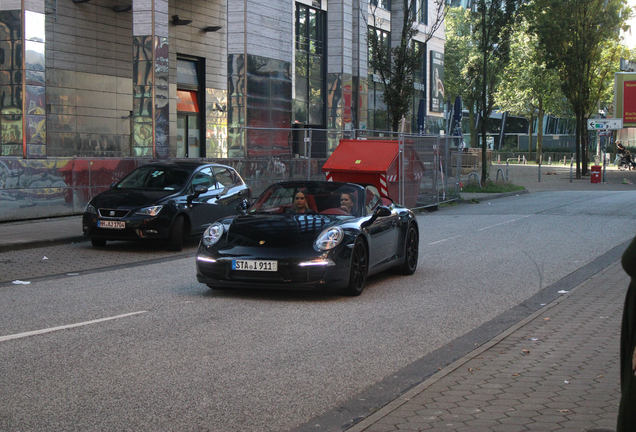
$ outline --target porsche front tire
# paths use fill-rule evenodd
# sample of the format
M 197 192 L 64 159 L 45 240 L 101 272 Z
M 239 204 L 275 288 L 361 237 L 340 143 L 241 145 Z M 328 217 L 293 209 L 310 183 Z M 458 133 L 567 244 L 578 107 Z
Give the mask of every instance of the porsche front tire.
M 354 244 L 351 256 L 349 282 L 348 287 L 344 289 L 343 294 L 350 296 L 359 296 L 363 291 L 366 281 L 368 272 L 369 260 L 368 248 L 365 242 L 361 239 L 357 239 Z

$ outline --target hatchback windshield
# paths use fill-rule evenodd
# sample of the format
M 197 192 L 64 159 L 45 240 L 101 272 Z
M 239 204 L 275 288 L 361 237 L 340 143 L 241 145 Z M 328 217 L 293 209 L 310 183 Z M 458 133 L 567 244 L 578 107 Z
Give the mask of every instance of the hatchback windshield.
M 157 190 L 164 190 L 169 191 L 182 189 L 186 182 L 192 171 L 184 168 L 148 166 L 142 166 L 132 172 L 117 184 L 116 189 L 134 189 Z

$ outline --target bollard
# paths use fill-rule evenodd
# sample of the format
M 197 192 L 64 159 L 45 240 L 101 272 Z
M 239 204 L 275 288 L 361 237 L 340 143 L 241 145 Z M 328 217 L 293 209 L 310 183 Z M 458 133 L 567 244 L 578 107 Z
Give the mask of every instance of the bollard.
M 549 157 L 548 165 L 551 165 L 551 157 Z
M 539 163 L 538 166 L 538 182 L 541 182 L 541 163 Z

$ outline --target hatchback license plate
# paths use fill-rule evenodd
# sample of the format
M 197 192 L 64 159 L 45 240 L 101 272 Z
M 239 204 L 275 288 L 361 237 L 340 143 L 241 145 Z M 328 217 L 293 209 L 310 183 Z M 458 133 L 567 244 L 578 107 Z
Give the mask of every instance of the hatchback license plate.
M 277 272 L 277 261 L 267 260 L 232 260 L 232 270 L 258 271 L 266 271 Z
M 109 221 L 99 220 L 98 223 L 98 227 L 102 228 L 119 229 L 125 229 L 125 222 L 123 221 Z

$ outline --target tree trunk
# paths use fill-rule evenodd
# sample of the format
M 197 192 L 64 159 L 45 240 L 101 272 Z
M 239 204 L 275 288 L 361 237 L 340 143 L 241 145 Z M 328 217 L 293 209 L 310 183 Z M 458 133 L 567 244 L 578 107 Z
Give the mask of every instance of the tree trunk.
M 576 121 L 577 121 L 575 138 L 576 154 L 576 178 L 579 179 L 581 178 L 581 125 L 583 121 L 583 114 L 579 112 L 576 112 Z
M 474 148 L 478 147 L 478 129 L 475 123 L 475 110 L 474 105 L 469 105 L 469 113 L 470 135 L 470 145 Z
M 588 150 L 590 142 L 589 138 L 589 134 L 587 130 L 587 124 L 583 124 L 581 127 L 581 137 L 584 137 L 581 141 L 581 175 L 587 175 L 587 169 L 589 156 L 589 152 Z M 585 121 L 585 116 L 582 120 Z
M 529 141 L 528 158 L 528 162 L 532 160 L 532 138 L 533 134 L 531 133 L 533 132 L 534 110 L 532 110 L 530 115 L 529 134 Z
M 542 154 L 543 125 L 544 115 L 543 103 L 542 99 L 539 99 L 538 125 L 537 140 L 537 152 L 538 154 Z
M 487 105 L 488 101 L 487 94 L 488 70 L 488 52 L 482 52 L 483 60 L 482 91 L 481 110 L 482 118 L 480 119 L 481 123 L 482 145 L 482 158 L 481 180 L 483 185 L 487 178 L 487 135 L 486 137 L 487 129 L 487 120 L 490 113 L 487 112 Z M 482 7 L 482 21 L 481 19 L 482 27 L 482 41 L 487 41 L 486 7 Z

